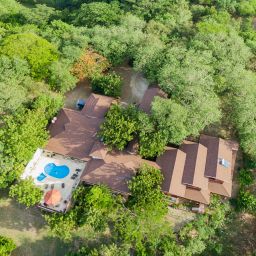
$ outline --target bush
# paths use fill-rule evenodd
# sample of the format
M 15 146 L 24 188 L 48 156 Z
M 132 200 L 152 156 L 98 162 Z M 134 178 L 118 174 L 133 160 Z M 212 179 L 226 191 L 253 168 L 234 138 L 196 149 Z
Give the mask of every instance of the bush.
M 16 246 L 12 239 L 2 236 L 0 236 L 0 255 L 3 256 L 9 256 L 11 253 L 16 247 Z
M 239 210 L 250 211 L 248 212 L 256 213 L 256 198 L 253 194 L 246 190 L 242 188 L 243 189 L 240 189 L 237 201 L 237 206 Z
M 253 174 L 250 170 L 244 169 L 243 169 L 239 171 L 239 182 L 241 186 L 247 186 L 252 184 L 254 180 Z
M 92 90 L 97 93 L 106 95 L 107 96 L 118 97 L 121 95 L 121 91 L 122 81 L 120 76 L 114 73 L 110 73 L 112 74 L 100 75 L 98 75 L 92 78 L 91 84 L 92 86 Z
M 40 188 L 36 187 L 31 179 L 27 179 L 19 182 L 19 183 L 12 186 L 11 187 L 9 193 L 10 197 L 14 198 L 15 197 L 16 197 L 18 202 L 22 204 L 24 204 L 28 207 L 35 205 L 40 202 L 41 198 L 42 200 L 43 193 Z

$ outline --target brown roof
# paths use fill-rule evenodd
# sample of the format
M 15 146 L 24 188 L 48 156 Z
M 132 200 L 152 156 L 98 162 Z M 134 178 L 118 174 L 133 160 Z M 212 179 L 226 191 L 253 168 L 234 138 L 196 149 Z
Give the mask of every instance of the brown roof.
M 238 151 L 238 144 L 234 142 L 229 140 L 225 140 L 218 138 L 210 136 L 205 135 L 201 135 L 200 138 L 200 143 L 207 147 L 209 153 L 207 155 L 205 172 L 205 176 L 228 182 L 232 182 L 232 176 L 233 170 L 232 170 L 234 162 L 234 151 Z M 221 163 L 221 159 L 224 159 L 230 163 L 229 167 L 224 167 Z
M 190 188 L 186 188 L 186 190 L 184 198 L 194 201 L 206 204 L 209 204 L 210 202 L 210 192 L 207 190 L 197 190 Z
M 182 183 L 185 184 L 189 185 L 202 189 L 208 189 L 208 179 L 204 177 L 205 167 L 207 152 L 207 148 L 200 144 L 194 142 L 188 141 L 184 141 L 182 145 L 180 146 L 180 150 L 181 150 L 186 153 L 186 157 L 183 175 L 182 179 Z
M 93 94 L 88 98 L 88 99 L 83 111 L 77 111 L 69 109 L 62 109 L 58 114 L 56 122 L 51 124 L 49 127 L 51 137 L 47 144 L 46 149 L 61 154 L 85 160 L 88 159 L 89 155 L 95 151 L 97 146 L 98 150 L 99 148 L 97 144 L 93 149 L 94 143 L 98 142 L 97 133 L 99 131 L 101 123 L 104 121 L 104 115 L 108 110 L 110 106 L 113 99 L 109 97 Z M 103 153 L 102 149 L 99 153 Z
M 95 159 L 104 159 L 106 156 L 108 150 L 107 149 L 107 148 L 102 142 L 98 141 L 96 142 L 95 142 L 90 152 L 90 156 Z
M 185 163 L 186 155 L 185 153 L 180 150 L 173 148 L 168 147 L 162 155 L 157 158 L 156 162 L 160 167 L 163 174 L 164 178 L 162 185 L 162 190 L 175 196 L 184 197 L 185 193 L 186 187 L 182 182 L 182 177 Z
M 99 118 L 104 118 L 105 115 L 109 108 L 109 107 L 113 101 L 113 98 L 105 96 L 95 94 L 91 94 L 89 98 L 86 101 L 86 103 L 84 107 L 81 112 L 83 114 L 90 117 Z
M 157 96 L 161 97 L 166 98 L 166 94 L 158 87 L 151 87 L 147 89 L 145 93 L 139 106 L 139 109 L 149 114 L 150 114 L 151 110 L 151 105 L 153 101 L 155 96 Z
M 128 186 L 128 182 L 135 173 L 136 170 L 141 164 L 146 163 L 151 165 L 155 167 L 159 167 L 153 162 L 141 159 L 139 156 L 131 155 L 125 152 L 117 152 L 110 152 L 106 155 L 105 160 L 93 159 L 88 162 L 87 167 L 82 178 L 83 181 L 90 184 L 104 184 L 109 186 L 112 190 L 117 191 L 123 193 L 129 193 Z
M 209 181 L 208 187 L 210 192 L 213 193 L 221 195 L 228 197 L 231 197 L 232 189 L 232 181 L 230 182 L 224 182 L 221 184 L 213 181 Z

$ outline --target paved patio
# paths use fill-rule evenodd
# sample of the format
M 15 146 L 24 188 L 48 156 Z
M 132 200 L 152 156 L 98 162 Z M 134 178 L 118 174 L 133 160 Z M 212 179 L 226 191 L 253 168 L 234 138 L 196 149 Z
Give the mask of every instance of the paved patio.
M 65 212 L 70 205 L 70 201 L 72 196 L 72 193 L 80 182 L 80 178 L 84 169 L 86 165 L 86 162 L 73 158 L 54 153 L 55 152 L 39 149 L 35 153 L 33 159 L 30 161 L 21 177 L 23 180 L 31 176 L 36 186 L 40 187 L 43 191 L 44 195 L 40 203 L 40 206 L 49 210 L 61 212 Z M 53 205 L 46 205 L 44 198 L 47 192 L 54 189 L 60 192 L 60 200 L 57 204 Z M 61 169 L 49 174 L 44 170 L 49 165 L 54 165 L 57 169 L 62 167 L 66 168 L 66 174 L 60 173 L 64 171 Z M 57 176 L 63 174 L 65 177 L 58 178 Z M 41 181 L 40 176 L 44 178 Z

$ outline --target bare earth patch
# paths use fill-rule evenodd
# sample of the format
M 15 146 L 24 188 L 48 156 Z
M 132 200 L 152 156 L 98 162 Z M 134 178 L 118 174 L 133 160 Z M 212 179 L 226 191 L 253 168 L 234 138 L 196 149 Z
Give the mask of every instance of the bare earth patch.
M 196 214 L 192 212 L 181 209 L 171 208 L 173 207 L 168 207 L 168 211 L 167 220 L 171 222 L 173 225 L 174 231 L 177 231 L 182 227 L 188 222 L 192 220 L 196 217 Z
M 11 255 L 13 256 L 64 256 L 68 249 L 68 244 L 66 244 L 57 239 L 48 236 L 48 230 L 45 223 L 40 211 L 36 208 L 27 209 L 24 207 L 18 204 L 13 200 L 12 200 L 5 197 L 0 199 L 0 234 L 11 238 L 16 242 L 17 248 Z

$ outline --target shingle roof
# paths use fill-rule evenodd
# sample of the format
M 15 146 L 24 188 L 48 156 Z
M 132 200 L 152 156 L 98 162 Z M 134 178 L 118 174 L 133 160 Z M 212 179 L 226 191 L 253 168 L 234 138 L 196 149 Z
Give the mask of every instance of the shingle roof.
M 95 142 L 90 152 L 90 156 L 93 158 L 98 159 L 103 159 L 105 158 L 108 151 L 107 148 L 102 142 L 98 141 L 96 142 Z
M 185 193 L 186 186 L 182 183 L 182 177 L 185 163 L 186 155 L 185 153 L 180 150 L 173 148 L 168 147 L 162 155 L 157 158 L 156 162 L 160 167 L 162 171 L 164 178 L 162 185 L 162 190 L 173 195 L 181 197 L 184 197 Z
M 180 146 L 180 150 L 181 150 L 186 153 L 186 157 L 182 181 L 183 184 L 187 184 L 201 189 L 208 189 L 208 179 L 204 177 L 205 167 L 207 152 L 207 148 L 200 144 L 194 142 L 188 141 L 184 141 L 182 145 Z
M 141 159 L 139 156 L 129 154 L 125 152 L 116 151 L 114 152 L 109 152 L 106 156 L 104 160 L 98 159 L 92 159 L 88 162 L 87 167 L 81 179 L 85 182 L 91 184 L 105 184 L 109 186 L 112 190 L 120 192 L 125 194 L 129 192 L 128 186 L 128 182 L 132 177 L 135 173 L 137 168 L 138 168 L 144 163 L 148 164 L 155 167 L 159 167 L 153 162 Z
M 194 201 L 199 202 L 205 204 L 209 204 L 210 202 L 210 194 L 209 190 L 198 190 L 187 188 L 186 189 L 186 190 L 184 198 Z
M 206 135 L 201 135 L 200 138 L 200 143 L 206 147 L 207 147 L 209 154 L 207 154 L 205 173 L 205 176 L 215 178 L 222 181 L 230 182 L 232 179 L 232 167 L 233 157 L 232 152 L 238 150 L 238 144 L 232 141 L 228 140 L 224 140 L 220 138 L 210 136 Z M 230 163 L 230 166 L 227 168 L 220 164 L 220 159 L 224 159 Z
M 98 142 L 97 133 L 99 131 L 101 123 L 104 121 L 104 115 L 108 110 L 113 100 L 114 99 L 109 97 L 93 94 L 88 98 L 86 105 L 82 111 L 77 111 L 69 109 L 62 109 L 58 114 L 56 122 L 51 124 L 49 128 L 51 136 L 45 149 L 53 151 L 57 153 L 74 157 L 85 160 L 89 158 L 90 154 L 93 149 L 94 143 Z
M 210 192 L 213 193 L 221 195 L 228 197 L 231 197 L 232 189 L 232 180 L 229 182 L 223 182 L 222 184 L 214 182 L 215 181 L 209 181 L 208 187 Z
M 100 119 L 104 118 L 105 115 L 109 108 L 109 107 L 113 101 L 113 98 L 105 96 L 95 94 L 91 94 L 89 98 L 87 99 L 86 104 L 82 110 L 81 113 L 89 117 L 100 118 Z

